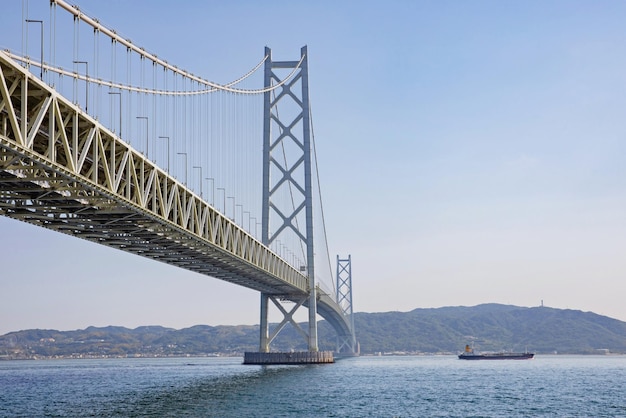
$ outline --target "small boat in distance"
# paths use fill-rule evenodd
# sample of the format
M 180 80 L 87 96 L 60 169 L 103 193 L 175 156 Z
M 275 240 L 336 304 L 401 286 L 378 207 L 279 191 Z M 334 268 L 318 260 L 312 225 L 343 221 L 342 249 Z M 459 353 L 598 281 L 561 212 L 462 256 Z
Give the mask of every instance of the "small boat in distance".
M 474 352 L 473 348 L 466 344 L 465 352 L 458 355 L 458 359 L 469 360 L 521 360 L 530 359 L 534 358 L 534 353 L 509 353 L 505 352 L 495 353 L 483 353 L 479 354 Z

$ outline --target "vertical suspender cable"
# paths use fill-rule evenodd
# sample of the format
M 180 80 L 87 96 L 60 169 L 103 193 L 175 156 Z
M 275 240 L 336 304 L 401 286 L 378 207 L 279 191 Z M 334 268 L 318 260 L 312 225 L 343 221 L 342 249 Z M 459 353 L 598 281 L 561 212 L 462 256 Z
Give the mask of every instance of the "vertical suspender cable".
M 56 3 L 50 3 L 51 19 L 51 23 L 50 46 L 49 51 L 50 49 L 50 60 L 53 66 L 56 66 L 56 7 Z M 58 80 L 58 75 L 57 78 Z M 54 83 L 53 86 L 54 88 Z
M 136 124 L 131 122 L 131 117 L 132 97 L 133 93 L 131 91 L 127 91 L 125 95 L 126 99 L 126 103 L 124 103 L 125 112 L 127 116 L 125 121 L 123 125 L 126 126 L 129 133 L 126 138 L 129 144 L 134 138 L 136 144 L 139 141 L 138 134 L 133 134 Z M 130 48 L 126 48 L 126 77 L 127 85 L 131 85 L 131 52 Z M 122 94 L 125 92 L 121 92 Z
M 156 132 L 156 128 L 157 112 L 156 103 L 157 95 L 153 93 L 152 98 L 152 118 L 153 132 L 156 141 L 159 136 L 167 136 L 167 134 L 161 127 L 159 135 Z M 155 90 L 157 89 L 157 67 L 156 63 L 152 60 L 152 89 Z M 168 142 L 165 147 L 161 147 L 166 150 L 166 153 L 169 148 L 169 143 L 171 139 L 165 138 Z M 168 155 L 163 161 L 164 163 L 167 161 Z M 169 167 L 166 168 L 169 170 Z
M 26 21 L 29 17 L 28 12 L 28 0 L 22 0 L 22 55 L 28 56 L 28 26 Z M 29 68 L 30 64 L 26 62 L 26 68 Z
M 97 78 L 98 72 L 98 47 L 99 43 L 98 34 L 97 30 L 94 27 L 93 32 L 93 46 L 92 53 L 93 51 L 92 64 L 92 74 L 94 74 L 94 77 Z M 92 107 L 92 113 L 97 120 L 98 118 L 98 108 L 99 86 L 100 85 L 96 84 L 96 91 L 94 94 L 96 97 L 92 99 L 93 104 Z M 89 83 L 86 84 L 89 86 Z
M 79 18 L 78 20 L 76 16 L 74 16 L 73 21 L 73 62 L 74 70 L 76 66 L 75 62 L 78 61 L 78 42 L 79 36 L 78 32 L 79 32 L 78 28 L 80 24 Z M 72 101 L 75 105 L 77 102 L 76 96 L 77 94 L 77 81 L 78 81 L 76 76 L 74 76 L 72 86 Z
M 161 105 L 161 118 L 163 125 L 164 130 L 167 136 L 169 136 L 173 146 L 172 148 L 175 149 L 177 139 L 173 132 L 170 132 L 170 122 L 168 116 L 170 110 L 169 108 L 171 97 L 169 96 L 162 96 Z M 163 66 L 163 79 L 162 83 L 165 91 L 168 89 L 167 69 Z M 173 164 L 168 168 L 171 174 L 176 172 L 173 169 Z M 171 154 L 170 156 L 176 154 Z
M 201 196 L 202 196 L 206 202 L 206 197 L 203 186 L 204 185 L 203 172 L 205 172 L 204 165 L 202 160 L 203 150 L 203 142 L 201 133 L 203 121 L 200 115 L 202 95 L 192 97 L 192 101 L 193 121 L 196 122 L 192 125 L 194 129 L 194 136 L 195 140 L 198 144 L 198 148 L 194 154 L 198 165 L 202 168 L 199 174 L 199 188 Z M 200 90 L 199 83 L 192 83 L 196 90 Z
M 217 107 L 215 108 L 216 116 L 215 114 L 216 120 L 217 130 L 215 161 L 217 172 L 216 177 L 217 175 L 216 182 L 217 180 L 222 187 L 222 182 L 224 177 L 222 171 L 222 163 L 221 165 L 222 157 L 222 145 L 223 141 L 222 122 L 221 114 L 223 107 L 223 93 L 219 91 L 219 101 Z
M 187 135 L 187 105 L 186 107 L 187 97 L 185 96 L 179 96 L 179 108 L 180 116 L 177 116 L 182 123 L 180 124 L 180 128 L 182 132 L 182 136 L 185 140 L 185 144 L 182 152 L 188 152 L 189 148 L 188 145 L 189 139 Z M 183 76 L 181 76 L 181 91 L 185 91 L 186 85 L 186 78 Z M 184 176 L 188 176 L 187 172 Z M 188 158 L 188 156 L 184 158 Z
M 50 24 L 49 25 L 48 48 L 47 48 L 49 56 L 48 57 L 48 62 L 54 64 L 52 60 L 53 58 L 52 47 L 53 49 L 53 38 L 55 31 L 54 6 L 51 2 L 49 9 L 49 20 Z M 48 69 L 44 69 L 44 78 L 48 84 L 54 86 L 54 83 L 50 81 L 50 76 L 47 70 Z
M 185 138 L 181 136 L 178 127 L 178 123 L 177 104 L 178 96 L 172 96 L 172 110 L 171 115 L 174 135 L 177 139 L 175 143 L 179 145 L 176 148 L 177 152 L 184 152 L 184 142 Z M 178 168 L 179 166 L 178 162 L 179 158 L 177 153 L 176 155 L 175 162 L 176 173 L 177 173 L 176 177 L 181 181 L 183 180 L 180 173 Z M 173 90 L 177 92 L 177 77 L 176 73 L 172 73 L 173 83 Z M 182 149 L 181 148 L 181 143 L 183 144 Z
M 146 132 L 146 136 L 148 139 L 146 146 L 145 155 L 148 160 L 150 157 L 148 152 L 150 147 L 149 144 L 149 121 L 150 119 L 146 111 L 145 104 L 145 95 L 142 91 L 141 93 L 137 93 L 137 105 L 139 110 L 139 114 L 144 117 L 147 117 L 145 126 Z M 144 60 L 143 56 L 139 56 L 139 83 L 141 88 L 144 89 Z

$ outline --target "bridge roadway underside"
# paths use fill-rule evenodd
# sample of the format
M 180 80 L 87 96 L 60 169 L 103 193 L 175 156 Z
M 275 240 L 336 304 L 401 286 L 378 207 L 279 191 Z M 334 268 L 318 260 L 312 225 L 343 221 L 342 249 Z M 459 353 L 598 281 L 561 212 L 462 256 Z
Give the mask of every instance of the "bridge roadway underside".
M 252 265 L 234 260 L 232 255 L 213 246 L 207 245 L 184 230 L 149 217 L 131 208 L 125 208 L 107 196 L 97 193 L 84 193 L 76 182 L 57 176 L 52 187 L 48 178 L 45 182 L 34 180 L 35 176 L 27 173 L 37 171 L 36 165 L 20 160 L 19 176 L 3 169 L 0 161 L 0 214 L 9 217 L 138 255 L 227 281 L 273 295 L 301 297 L 303 293 L 297 292 L 284 282 L 274 278 Z M 7 149 L 1 148 L 0 155 Z M 7 157 L 0 160 L 7 161 Z
M 125 208 L 105 193 L 85 193 L 83 185 L 59 175 L 50 177 L 45 181 L 36 180 L 36 172 L 43 170 L 37 163 L 24 157 L 18 158 L 3 144 L 7 138 L 0 136 L 0 215 L 4 216 L 145 257 L 236 284 L 287 300 L 298 302 L 308 293 L 295 291 L 293 287 L 253 265 L 234 260 L 232 254 L 204 242 L 183 229 L 175 227 L 160 219 L 147 217 L 145 213 L 138 213 L 134 207 Z M 318 311 L 337 331 L 345 328 L 329 295 L 320 292 L 318 296 Z

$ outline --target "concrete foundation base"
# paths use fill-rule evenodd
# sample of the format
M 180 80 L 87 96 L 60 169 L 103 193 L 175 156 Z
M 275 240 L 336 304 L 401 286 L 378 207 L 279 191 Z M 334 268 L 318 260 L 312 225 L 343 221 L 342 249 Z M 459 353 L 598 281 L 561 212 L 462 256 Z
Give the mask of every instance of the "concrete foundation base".
M 284 365 L 307 364 L 313 364 L 334 363 L 333 351 L 322 351 L 320 352 L 290 352 L 286 353 L 274 352 L 245 352 L 243 364 L 258 365 Z

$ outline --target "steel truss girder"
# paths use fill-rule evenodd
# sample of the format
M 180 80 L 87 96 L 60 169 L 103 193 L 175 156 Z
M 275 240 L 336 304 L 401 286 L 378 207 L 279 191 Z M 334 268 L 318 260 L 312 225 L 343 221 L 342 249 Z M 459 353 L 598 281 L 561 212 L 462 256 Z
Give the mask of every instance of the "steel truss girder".
M 283 298 L 298 300 L 310 291 L 307 278 L 176 180 L 157 167 L 78 108 L 0 52 L 0 214 L 191 270 Z M 329 313 L 336 316 L 337 307 L 330 307 Z

